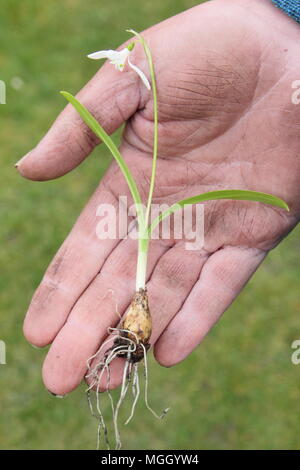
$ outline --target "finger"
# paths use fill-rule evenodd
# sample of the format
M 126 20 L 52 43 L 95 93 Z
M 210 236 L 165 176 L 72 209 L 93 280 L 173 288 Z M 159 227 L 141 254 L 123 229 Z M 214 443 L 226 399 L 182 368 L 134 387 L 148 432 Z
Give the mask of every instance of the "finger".
M 105 260 L 113 249 L 120 241 L 116 239 L 108 239 L 100 240 L 97 235 L 96 229 L 98 221 L 97 210 L 99 204 L 109 204 L 118 216 L 119 212 L 119 202 L 110 191 L 106 189 L 103 181 L 94 194 L 81 214 L 69 235 L 61 247 L 48 268 L 40 284 L 33 297 L 24 322 L 24 335 L 31 344 L 41 347 L 50 343 L 64 323 L 77 299 L 99 272 Z
M 199 276 L 200 271 L 208 256 L 208 253 L 203 251 L 187 251 L 183 242 L 166 251 L 160 258 L 155 267 L 150 280 L 147 284 L 148 297 L 153 326 L 150 344 L 153 345 L 164 329 L 183 304 L 184 300 Z M 122 381 L 122 366 L 124 366 L 124 361 L 118 359 L 112 362 L 112 368 L 110 372 L 110 379 L 109 388 L 114 388 L 120 385 Z M 104 372 L 100 386 L 100 390 L 104 390 L 107 386 L 107 374 Z M 92 364 L 92 368 L 96 366 L 96 360 Z
M 266 252 L 253 248 L 226 247 L 218 251 L 211 256 L 204 266 L 200 276 L 183 306 L 159 339 L 155 346 L 155 356 L 159 363 L 165 366 L 171 366 L 183 360 L 200 343 L 207 333 L 233 301 L 266 256 Z
M 107 336 L 108 327 L 116 325 L 120 319 L 117 312 L 122 315 L 130 303 L 135 289 L 135 275 L 137 255 L 137 242 L 128 238 L 120 243 L 106 260 L 101 271 L 78 300 L 74 306 L 65 324 L 55 339 L 47 355 L 43 368 L 43 375 L 45 386 L 55 394 L 63 395 L 71 391 L 80 383 L 84 376 L 87 368 L 86 362 L 97 350 Z M 148 274 L 152 271 L 157 260 L 168 248 L 167 243 L 157 242 L 151 246 L 148 265 Z M 116 387 L 118 374 L 112 373 L 111 380 L 111 385 Z M 111 367 L 115 368 L 123 362 L 119 360 Z M 96 364 L 94 360 L 92 367 Z
M 34 180 L 49 180 L 63 175 L 79 165 L 83 159 L 87 156 L 99 142 L 93 132 L 86 126 L 72 106 L 68 104 L 39 144 L 16 164 L 16 168 L 22 176 Z M 119 72 L 112 65 L 107 63 L 98 72 L 94 77 L 80 92 L 77 97 L 88 109 L 110 135 L 138 109 L 140 98 L 140 83 L 137 75 L 132 71 Z
M 153 326 L 150 342 L 153 345 L 167 326 L 183 305 L 184 301 L 198 278 L 203 267 L 209 256 L 208 252 L 204 250 L 186 250 L 184 242 L 180 242 L 161 257 L 155 268 L 147 287 Z

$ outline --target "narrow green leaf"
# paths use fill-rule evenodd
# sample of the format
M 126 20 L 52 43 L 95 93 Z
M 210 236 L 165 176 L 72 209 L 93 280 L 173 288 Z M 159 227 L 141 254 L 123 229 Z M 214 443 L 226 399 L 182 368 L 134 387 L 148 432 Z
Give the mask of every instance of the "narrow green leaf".
M 117 162 L 126 180 L 134 201 L 136 205 L 137 209 L 137 213 L 143 218 L 142 209 L 142 204 L 140 195 L 137 186 L 133 177 L 127 165 L 118 149 L 109 135 L 105 131 L 95 118 L 92 115 L 73 95 L 65 91 L 59 92 L 72 104 L 79 114 L 83 120 L 88 126 L 102 141 L 108 148 Z
M 277 197 L 270 194 L 259 192 L 254 191 L 236 190 L 221 190 L 219 191 L 213 191 L 194 196 L 186 199 L 181 200 L 174 204 L 168 209 L 160 214 L 152 223 L 148 228 L 148 234 L 150 235 L 159 223 L 164 219 L 173 213 L 180 209 L 186 205 L 196 204 L 211 200 L 225 199 L 234 200 L 247 200 L 251 201 L 260 202 L 278 207 L 289 211 L 289 208 L 285 201 Z

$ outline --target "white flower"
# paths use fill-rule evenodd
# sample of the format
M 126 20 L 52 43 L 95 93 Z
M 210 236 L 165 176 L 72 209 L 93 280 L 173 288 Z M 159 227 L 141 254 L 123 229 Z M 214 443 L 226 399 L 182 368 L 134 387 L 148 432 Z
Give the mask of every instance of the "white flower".
M 130 62 L 129 56 L 134 46 L 134 43 L 131 43 L 125 48 L 120 51 L 112 50 L 105 50 L 99 51 L 92 53 L 87 56 L 88 58 L 96 60 L 101 59 L 109 59 L 111 64 L 115 66 L 118 71 L 123 71 L 125 66 L 126 61 L 128 61 L 128 65 L 137 73 L 148 90 L 152 89 L 151 88 L 150 84 L 147 78 L 140 68 Z

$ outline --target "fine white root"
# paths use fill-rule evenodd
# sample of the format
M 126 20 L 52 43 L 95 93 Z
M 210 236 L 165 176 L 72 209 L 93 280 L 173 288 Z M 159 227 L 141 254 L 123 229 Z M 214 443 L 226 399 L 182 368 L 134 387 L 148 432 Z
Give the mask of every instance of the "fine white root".
M 87 366 L 87 370 L 90 371 L 91 369 L 91 362 L 97 357 L 104 347 L 107 344 L 113 340 L 114 340 L 114 337 L 112 335 L 110 338 L 103 343 L 102 344 L 98 350 L 97 350 L 95 354 L 90 357 L 89 358 L 86 362 Z M 86 377 L 87 378 L 91 375 L 89 374 L 87 374 Z
M 144 364 L 144 376 L 145 380 L 144 395 L 145 404 L 147 408 L 156 418 L 161 419 L 165 416 L 169 409 L 165 409 L 160 416 L 153 410 L 149 404 L 148 395 L 148 375 L 147 350 L 143 343 L 138 341 L 137 335 L 130 330 L 117 328 L 109 328 L 108 332 L 112 336 L 103 343 L 95 354 L 88 359 L 87 364 L 87 371 L 86 378 L 92 379 L 89 386 L 86 391 L 90 410 L 92 416 L 98 419 L 97 445 L 97 449 L 100 449 L 102 432 L 108 450 L 110 449 L 107 428 L 100 405 L 100 386 L 104 374 L 106 374 L 106 391 L 109 397 L 112 413 L 115 438 L 115 449 L 119 450 L 122 444 L 118 424 L 119 412 L 128 392 L 129 387 L 131 386 L 133 401 L 130 414 L 124 425 L 127 425 L 133 418 L 140 393 L 140 389 L 138 367 L 138 362 L 135 362 L 133 354 L 136 353 L 138 345 L 142 347 L 142 353 Z M 125 365 L 124 363 L 121 391 L 116 406 L 109 389 L 111 376 L 110 366 L 113 360 L 118 356 L 126 358 Z M 109 348 L 92 369 L 91 364 L 101 354 L 104 346 L 113 340 L 117 343 Z M 90 395 L 92 389 L 95 389 L 96 399 L 96 413 Z M 118 344 L 117 338 L 121 339 L 123 344 Z
M 108 289 L 108 292 L 111 293 L 113 300 L 114 298 L 115 304 L 115 311 L 117 314 L 120 320 L 121 320 L 122 317 L 118 309 L 118 303 L 116 299 L 115 292 L 113 289 Z
M 161 419 L 166 415 L 170 408 L 166 408 L 161 415 L 158 415 L 150 406 L 148 400 L 148 372 L 147 357 L 147 353 L 146 349 L 143 344 L 141 344 L 143 349 L 144 355 L 144 368 L 145 386 L 144 390 L 145 392 L 144 396 L 145 400 L 145 403 L 147 408 L 157 419 Z
M 108 434 L 106 425 L 102 414 L 100 410 L 100 412 L 99 417 L 95 414 L 90 394 L 90 390 L 89 390 L 85 393 L 87 393 L 87 397 L 88 403 L 90 410 L 92 416 L 98 420 L 97 439 L 97 451 L 100 447 L 101 431 L 103 428 L 105 441 L 108 450 L 110 450 L 110 445 L 108 439 Z M 99 414 L 99 410 L 97 409 L 97 410 Z
M 108 351 L 95 367 L 91 368 L 91 363 L 100 353 L 106 344 L 107 345 L 112 339 L 116 339 L 114 333 L 119 333 L 120 330 L 116 329 L 110 329 L 111 337 L 103 343 L 96 353 L 88 359 L 87 364 L 88 373 L 86 374 L 86 378 L 94 378 L 86 391 L 89 408 L 93 417 L 97 418 L 99 422 L 97 436 L 97 449 L 101 448 L 100 447 L 101 431 L 103 430 L 106 445 L 109 450 L 110 447 L 107 435 L 107 428 L 100 405 L 100 385 L 105 372 L 107 376 L 106 390 L 109 396 L 113 416 L 113 420 L 115 432 L 116 444 L 117 449 L 121 448 L 121 444 L 120 435 L 117 422 L 119 410 L 127 392 L 130 383 L 131 377 L 132 364 L 130 360 L 131 353 L 135 351 L 136 345 L 134 341 L 129 338 L 123 338 L 128 342 L 128 346 L 121 345 L 114 347 Z M 123 375 L 123 382 L 120 397 L 117 406 L 115 408 L 112 396 L 109 390 L 110 382 L 110 364 L 120 354 L 128 356 L 125 365 Z M 95 413 L 90 395 L 91 390 L 96 386 L 96 406 L 97 414 Z
M 135 339 L 136 343 L 130 339 L 131 338 L 123 337 L 122 335 L 122 339 L 128 341 L 132 343 L 136 346 L 137 345 L 135 344 L 139 342 L 136 333 L 132 332 L 131 330 L 116 328 L 110 327 L 108 330 L 109 333 L 117 332 L 118 333 L 127 333 L 134 337 Z
M 120 407 L 125 398 L 128 389 L 127 378 L 127 371 L 129 366 L 130 354 L 128 351 L 128 357 L 125 363 L 124 369 L 123 372 L 123 377 L 121 391 L 119 399 L 115 409 L 115 413 L 114 414 L 113 419 L 115 434 L 116 446 L 116 450 L 122 449 L 121 448 L 121 442 L 120 435 L 118 427 L 118 415 Z
M 108 450 L 110 449 L 110 445 L 108 439 L 107 427 L 105 423 L 103 415 L 100 408 L 99 401 L 99 393 L 96 394 L 96 406 L 98 414 L 98 416 L 94 411 L 94 410 L 91 398 L 90 393 L 91 388 L 96 384 L 95 380 L 91 385 L 86 391 L 87 395 L 88 404 L 90 409 L 91 415 L 97 419 L 99 423 L 98 422 L 97 437 L 97 451 L 100 447 L 101 431 L 103 428 L 105 441 Z M 103 374 L 103 373 L 105 369 L 104 368 L 99 377 L 99 383 L 101 379 Z
M 134 373 L 133 371 L 132 391 L 134 399 L 132 406 L 131 412 L 129 418 L 126 420 L 125 425 L 126 425 L 130 422 L 134 415 L 135 409 L 140 393 L 139 380 L 138 370 L 138 366 L 139 365 L 135 364 L 133 366 Z
M 116 450 L 120 450 L 122 443 L 121 445 L 120 433 L 118 427 L 118 416 L 120 408 L 127 394 L 128 389 L 130 385 L 132 373 L 132 368 L 131 355 L 136 349 L 136 344 L 128 338 L 129 342 L 127 352 L 127 356 L 123 371 L 122 385 L 119 399 L 113 414 L 113 419 L 115 435 L 116 446 Z
M 87 390 L 88 402 L 90 410 L 92 415 L 99 420 L 97 436 L 97 449 L 101 448 L 100 447 L 101 431 L 103 429 L 105 441 L 107 448 L 110 449 L 110 445 L 108 439 L 107 427 L 101 410 L 100 403 L 100 384 L 104 373 L 107 372 L 107 383 L 106 390 L 110 389 L 109 388 L 110 383 L 110 374 L 109 365 L 119 352 L 126 352 L 123 346 L 119 346 L 110 351 L 104 362 L 102 361 L 98 364 L 96 366 L 87 377 L 93 376 L 93 377 L 97 376 L 97 380 L 93 381 Z M 94 411 L 91 399 L 90 398 L 90 391 L 96 384 L 96 407 L 98 416 Z M 114 414 L 114 409 L 112 397 L 109 393 L 113 414 Z M 89 358 L 89 365 L 91 361 Z
M 108 376 L 107 383 L 106 392 L 107 392 L 111 405 L 112 413 L 112 415 L 113 417 L 115 412 L 114 407 L 114 403 L 113 398 L 112 396 L 109 388 L 110 384 L 110 369 L 111 368 L 107 367 L 107 378 Z

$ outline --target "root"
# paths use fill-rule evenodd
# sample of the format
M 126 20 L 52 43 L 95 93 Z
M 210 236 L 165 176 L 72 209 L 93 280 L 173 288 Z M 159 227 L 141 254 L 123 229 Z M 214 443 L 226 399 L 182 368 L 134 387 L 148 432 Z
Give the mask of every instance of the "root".
M 162 419 L 166 415 L 170 408 L 166 408 L 161 415 L 158 415 L 150 406 L 148 400 L 148 372 L 147 357 L 147 353 L 146 349 L 144 345 L 142 345 L 144 353 L 144 368 L 145 388 L 145 392 L 144 394 L 145 404 L 148 410 L 158 419 Z
M 112 298 L 115 303 L 115 311 L 121 321 L 121 315 L 118 309 L 118 303 L 116 298 L 114 289 L 110 288 L 109 288 L 105 294 L 101 297 L 101 300 L 103 300 L 109 295 L 107 294 L 111 294 Z
M 115 291 L 112 289 L 108 289 L 108 292 L 111 293 L 112 297 L 115 302 L 115 311 L 117 314 L 120 320 L 121 320 L 122 317 L 118 309 L 118 303 L 115 296 Z
M 89 374 L 86 375 L 87 378 L 96 376 L 96 380 L 93 381 L 86 391 L 87 393 L 88 402 L 91 413 L 92 416 L 96 418 L 99 422 L 98 426 L 97 441 L 97 449 L 100 449 L 101 431 L 103 428 L 105 442 L 108 450 L 110 449 L 110 446 L 108 438 L 107 427 L 101 410 L 100 403 L 100 384 L 104 373 L 107 372 L 107 378 L 106 391 L 108 392 L 111 404 L 113 415 L 115 414 L 113 400 L 111 395 L 109 391 L 110 381 L 110 372 L 109 365 L 117 355 L 122 348 L 123 347 L 117 347 L 110 351 L 108 355 L 104 356 L 104 360 L 97 364 L 95 368 L 91 370 Z M 96 404 L 97 414 L 95 413 L 90 395 L 91 390 L 96 384 Z M 93 357 L 88 360 L 88 365 L 92 361 Z M 101 349 L 99 347 L 99 352 Z M 90 370 L 90 364 L 89 367 Z
M 92 378 L 91 384 L 89 386 L 86 390 L 89 408 L 92 416 L 98 419 L 97 449 L 100 449 L 101 431 L 103 430 L 106 445 L 108 450 L 110 449 L 110 445 L 108 439 L 107 427 L 101 410 L 100 401 L 100 385 L 105 372 L 107 375 L 106 390 L 109 396 L 112 411 L 115 435 L 116 443 L 116 449 L 121 449 L 121 443 L 120 434 L 118 428 L 118 416 L 119 410 L 125 398 L 131 379 L 132 364 L 131 359 L 131 355 L 136 349 L 135 341 L 129 338 L 124 338 L 125 342 L 129 343 L 126 346 L 122 345 L 112 347 L 106 351 L 103 358 L 91 369 L 91 363 L 102 351 L 104 347 L 116 337 L 113 333 L 119 333 L 123 331 L 116 328 L 112 328 L 108 331 L 113 335 L 102 344 L 96 353 L 87 360 L 87 373 L 85 377 L 88 379 Z M 124 368 L 123 375 L 123 379 L 120 397 L 116 406 L 114 406 L 114 402 L 111 394 L 109 390 L 110 382 L 110 364 L 118 355 L 126 355 L 127 359 Z M 90 394 L 92 389 L 96 386 L 96 407 L 97 413 L 95 413 Z
M 122 449 L 121 448 L 121 442 L 120 435 L 118 427 L 118 415 L 121 405 L 123 402 L 126 396 L 128 388 L 129 382 L 127 379 L 127 371 L 129 367 L 130 362 L 130 353 L 128 350 L 128 357 L 125 364 L 123 372 L 123 377 L 121 391 L 119 399 L 117 404 L 113 418 L 114 427 L 116 444 L 116 450 Z
M 131 412 L 129 418 L 126 420 L 125 425 L 126 425 L 130 422 L 134 415 L 135 409 L 140 393 L 139 381 L 138 368 L 138 364 L 134 364 L 133 366 L 134 372 L 133 371 L 132 391 L 134 399 L 132 406 Z
M 118 424 L 119 412 L 131 385 L 133 400 L 130 414 L 124 425 L 127 425 L 133 418 L 140 393 L 140 389 L 137 356 L 141 356 L 144 362 L 144 377 L 145 381 L 144 394 L 145 404 L 147 408 L 157 419 L 162 419 L 170 408 L 165 409 L 160 416 L 150 407 L 148 397 L 148 372 L 147 355 L 148 343 L 144 344 L 140 342 L 136 333 L 130 330 L 121 328 L 109 328 L 108 332 L 111 336 L 102 344 L 96 353 L 87 360 L 87 371 L 86 378 L 92 380 L 86 391 L 89 408 L 92 416 L 98 420 L 97 444 L 97 449 L 100 449 L 102 433 L 103 432 L 104 441 L 108 450 L 110 449 L 107 427 L 102 412 L 100 402 L 100 386 L 104 373 L 106 373 L 106 391 L 109 397 L 112 413 L 115 438 L 115 450 L 121 449 L 122 444 Z M 124 357 L 125 361 L 122 380 L 121 391 L 116 406 L 109 389 L 111 376 L 110 365 L 116 357 Z M 91 364 L 102 352 L 104 347 L 114 340 L 113 345 L 107 349 L 103 356 L 96 364 L 92 369 Z M 96 413 L 91 398 L 91 390 L 95 388 L 96 400 Z
M 97 405 L 97 410 L 99 414 L 100 415 L 98 417 L 94 411 L 94 410 L 90 394 L 90 390 L 87 390 L 87 399 L 90 410 L 92 416 L 98 420 L 97 437 L 97 450 L 100 449 L 101 429 L 103 429 L 104 433 L 105 443 L 108 451 L 109 449 L 110 451 L 110 446 L 108 438 L 107 426 L 106 425 L 103 416 L 101 412 L 99 413 L 100 407 L 99 410 Z
M 94 369 L 91 371 L 91 365 L 90 367 L 92 361 L 96 358 L 104 347 L 104 346 L 110 342 L 115 338 L 111 337 L 103 343 L 102 344 L 98 350 L 97 350 L 95 354 L 90 357 L 86 362 L 87 368 L 87 370 L 91 372 L 85 376 L 87 378 L 89 378 L 92 374 L 92 372 L 96 369 Z

